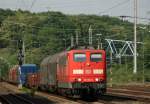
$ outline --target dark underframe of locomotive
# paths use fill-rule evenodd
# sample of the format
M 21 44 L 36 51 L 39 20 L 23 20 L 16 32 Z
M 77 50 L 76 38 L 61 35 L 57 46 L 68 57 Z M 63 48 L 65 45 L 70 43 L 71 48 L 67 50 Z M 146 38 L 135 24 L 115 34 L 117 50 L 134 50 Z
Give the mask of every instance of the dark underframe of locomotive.
M 76 96 L 83 97 L 88 96 L 97 97 L 105 94 L 106 92 L 106 84 L 105 82 L 101 83 L 103 82 L 91 83 L 89 82 L 85 83 L 77 82 L 73 82 L 75 83 L 70 83 L 72 87 L 70 88 L 64 88 L 58 87 L 57 91 L 58 91 L 59 94 L 70 96 Z

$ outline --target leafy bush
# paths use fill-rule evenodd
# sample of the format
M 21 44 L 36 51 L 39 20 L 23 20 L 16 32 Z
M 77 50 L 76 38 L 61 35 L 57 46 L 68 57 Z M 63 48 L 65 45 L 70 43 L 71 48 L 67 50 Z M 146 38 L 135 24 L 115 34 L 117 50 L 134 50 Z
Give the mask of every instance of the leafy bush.
M 117 85 L 124 84 L 140 83 L 142 83 L 148 80 L 150 80 L 150 76 L 148 75 L 150 75 L 150 71 L 147 69 L 146 68 L 144 72 L 142 68 L 142 70 L 138 70 L 137 73 L 138 74 L 133 74 L 133 68 L 131 67 L 126 69 L 125 65 L 120 65 L 122 66 L 117 65 L 113 65 L 115 66 L 110 69 L 107 69 L 107 79 L 109 84 Z M 111 75 L 110 70 L 112 70 L 112 74 Z M 112 79 L 112 80 L 109 79 L 113 78 Z

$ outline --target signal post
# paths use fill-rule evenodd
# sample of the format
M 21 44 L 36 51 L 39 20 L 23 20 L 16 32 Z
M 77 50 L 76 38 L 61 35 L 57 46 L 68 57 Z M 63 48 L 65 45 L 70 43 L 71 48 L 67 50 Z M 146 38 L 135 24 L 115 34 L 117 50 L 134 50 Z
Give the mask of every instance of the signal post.
M 19 74 L 18 72 L 19 76 L 19 83 L 18 88 L 21 89 L 22 89 L 22 85 L 21 74 L 21 68 L 23 61 L 24 56 L 23 49 L 23 42 L 24 41 L 20 40 L 18 42 L 19 53 L 18 51 L 18 60 L 19 66 L 18 70 Z

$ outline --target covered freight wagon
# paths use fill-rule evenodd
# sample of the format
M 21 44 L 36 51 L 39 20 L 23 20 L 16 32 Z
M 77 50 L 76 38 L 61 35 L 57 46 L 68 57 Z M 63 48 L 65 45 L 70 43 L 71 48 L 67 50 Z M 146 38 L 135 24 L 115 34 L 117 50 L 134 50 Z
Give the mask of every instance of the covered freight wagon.
M 39 69 L 40 77 L 40 84 L 39 82 L 41 89 L 47 89 L 51 90 L 51 91 L 55 89 L 57 81 L 57 77 L 56 79 L 57 75 L 56 77 L 57 71 L 57 60 L 60 54 L 55 54 L 57 55 L 49 56 L 43 60 L 40 66 L 40 71 Z M 64 54 L 63 52 L 62 54 Z
M 26 83 L 27 79 L 27 74 L 32 73 L 36 73 L 38 69 L 36 65 L 34 64 L 23 64 L 21 67 L 21 76 L 20 77 L 23 85 Z
M 9 70 L 8 75 L 8 80 L 10 83 L 17 84 L 18 82 L 18 67 L 20 66 L 16 65 L 14 66 Z
M 40 75 L 37 71 L 37 73 L 29 73 L 27 76 L 27 87 L 32 88 L 33 87 L 38 88 L 39 85 Z

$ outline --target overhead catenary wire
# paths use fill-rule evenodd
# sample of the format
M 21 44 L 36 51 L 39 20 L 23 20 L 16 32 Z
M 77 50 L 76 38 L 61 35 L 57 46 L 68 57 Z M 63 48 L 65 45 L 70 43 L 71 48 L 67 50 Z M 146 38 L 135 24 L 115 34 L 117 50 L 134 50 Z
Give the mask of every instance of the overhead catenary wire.
M 24 9 L 27 9 L 27 6 L 24 0 L 20 0 L 22 3 L 24 7 Z
M 140 17 L 136 17 L 123 15 L 118 17 L 125 18 L 133 18 L 134 19 L 135 18 L 143 20 L 149 20 L 150 22 L 150 18 Z
M 17 0 L 18 3 L 16 3 L 15 7 L 16 11 L 19 7 L 20 0 Z
M 46 27 L 50 28 L 52 27 L 46 26 L 41 27 L 32 25 L 28 25 L 24 23 L 22 23 L 11 21 L 5 21 L 5 23 L 17 25 L 22 26 L 29 27 L 33 28 L 42 29 Z M 81 29 L 69 28 L 71 29 L 61 28 L 63 29 L 58 28 L 58 30 L 81 30 Z M 94 30 L 103 30 L 101 29 L 91 29 Z
M 125 4 L 129 2 L 131 0 L 125 0 L 122 2 L 120 2 L 109 8 L 108 8 L 101 12 L 99 12 L 99 14 L 108 12 L 109 11 L 120 6 Z
M 30 11 L 32 9 L 36 2 L 36 0 L 33 0 L 30 7 Z

